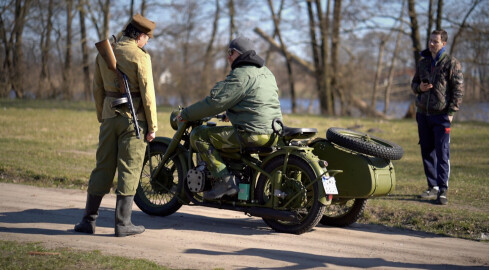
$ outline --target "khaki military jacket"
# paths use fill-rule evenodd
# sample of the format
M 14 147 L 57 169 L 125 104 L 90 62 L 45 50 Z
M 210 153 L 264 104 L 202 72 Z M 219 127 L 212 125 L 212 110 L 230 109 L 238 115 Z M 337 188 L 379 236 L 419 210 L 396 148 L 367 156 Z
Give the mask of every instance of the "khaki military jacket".
M 132 93 L 139 93 L 141 97 L 133 97 L 134 107 L 137 113 L 138 120 L 147 121 L 148 131 L 153 132 L 157 131 L 157 117 L 155 93 L 153 80 L 151 59 L 149 54 L 143 49 L 138 47 L 135 40 L 124 36 L 114 45 L 114 51 L 117 61 L 117 66 L 123 73 L 127 75 L 130 89 Z M 116 108 L 111 108 L 111 102 L 117 98 L 107 96 L 105 92 L 119 92 L 119 81 L 115 72 L 111 71 L 101 56 L 97 54 L 96 63 L 96 67 L 93 84 L 93 91 L 96 107 L 98 120 L 101 122 L 105 119 L 114 117 L 118 114 L 131 118 L 129 110 L 125 104 Z

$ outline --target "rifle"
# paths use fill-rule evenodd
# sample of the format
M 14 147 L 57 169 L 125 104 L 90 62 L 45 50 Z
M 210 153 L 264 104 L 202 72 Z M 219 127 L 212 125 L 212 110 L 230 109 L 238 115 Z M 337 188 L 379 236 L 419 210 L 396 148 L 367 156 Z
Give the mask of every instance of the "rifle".
M 111 105 L 113 108 L 126 103 L 130 112 L 132 119 L 137 138 L 140 139 L 140 131 L 135 110 L 133 104 L 133 102 L 126 74 L 119 70 L 116 65 L 117 62 L 111 45 L 108 39 L 95 43 L 95 45 L 99 53 L 105 61 L 109 69 L 116 73 L 120 84 L 119 92 L 120 90 L 122 97 L 113 101 Z

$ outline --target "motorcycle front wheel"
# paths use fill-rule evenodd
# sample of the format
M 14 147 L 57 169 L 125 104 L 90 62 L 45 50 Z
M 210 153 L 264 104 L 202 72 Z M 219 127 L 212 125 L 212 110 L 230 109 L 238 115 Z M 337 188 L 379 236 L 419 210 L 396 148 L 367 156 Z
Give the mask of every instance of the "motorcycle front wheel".
M 139 183 L 134 200 L 137 206 L 144 212 L 149 215 L 164 216 L 170 215 L 176 212 L 182 205 L 178 198 L 178 194 L 182 189 L 184 174 L 182 165 L 177 156 L 173 156 L 166 162 L 158 175 L 151 177 L 152 174 L 160 164 L 168 145 L 161 143 L 149 143 L 152 169 L 149 161 L 147 153 L 144 161 Z
M 295 198 L 284 210 L 295 212 L 299 217 L 297 221 L 286 221 L 269 218 L 263 218 L 264 222 L 274 230 L 280 232 L 299 234 L 309 231 L 317 225 L 322 217 L 326 207 L 319 202 L 319 188 L 321 188 L 319 181 L 310 185 L 316 178 L 316 174 L 309 164 L 297 156 L 291 155 L 288 159 L 287 167 L 284 173 L 283 168 L 285 157 L 279 156 L 270 161 L 264 168 L 271 176 L 278 170 L 282 171 L 282 177 L 282 184 L 280 190 L 288 195 L 284 199 L 275 198 L 279 200 L 278 209 L 286 204 L 289 198 L 298 193 L 302 194 Z M 272 187 L 272 179 L 267 178 L 265 175 L 261 175 L 258 180 L 255 196 L 262 205 L 271 199 L 274 194 Z
M 321 220 L 321 224 L 331 226 L 339 227 L 343 227 L 348 226 L 356 222 L 362 215 L 367 203 L 367 199 L 363 198 L 356 198 L 350 200 L 339 202 L 335 202 L 333 201 L 331 205 L 327 207 Z

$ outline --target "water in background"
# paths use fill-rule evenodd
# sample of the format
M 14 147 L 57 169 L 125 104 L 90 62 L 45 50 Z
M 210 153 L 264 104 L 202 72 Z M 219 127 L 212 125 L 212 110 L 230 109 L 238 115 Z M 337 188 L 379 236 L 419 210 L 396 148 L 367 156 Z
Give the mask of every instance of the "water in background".
M 478 121 L 489 122 L 489 103 L 462 103 L 460 110 L 456 115 L 456 121 Z M 411 101 L 391 101 L 387 115 L 397 119 L 403 118 L 409 107 Z M 311 100 L 305 99 L 296 100 L 297 107 L 299 112 L 319 114 L 319 100 L 314 100 L 309 112 L 308 110 Z M 281 98 L 280 100 L 283 114 L 291 114 L 291 100 L 287 98 Z M 384 102 L 379 100 L 376 104 L 376 109 L 381 112 L 383 112 L 384 106 Z M 353 117 L 361 117 L 362 113 L 358 109 L 353 109 Z

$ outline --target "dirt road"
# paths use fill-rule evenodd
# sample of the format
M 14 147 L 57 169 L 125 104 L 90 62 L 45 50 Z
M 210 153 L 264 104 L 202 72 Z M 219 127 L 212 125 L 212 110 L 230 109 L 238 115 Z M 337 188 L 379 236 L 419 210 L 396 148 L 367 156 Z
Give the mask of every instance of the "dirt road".
M 274 232 L 259 218 L 250 218 L 239 212 L 197 207 L 184 206 L 175 214 L 168 217 L 151 217 L 141 212 L 134 206 L 133 223 L 146 226 L 146 232 L 140 235 L 121 238 L 113 237 L 115 195 L 107 195 L 103 201 L 95 235 L 78 234 L 73 231 L 73 226 L 82 216 L 86 195 L 85 191 L 60 189 L 51 189 L 20 185 L 0 183 L 0 239 L 17 241 L 42 242 L 49 247 L 69 247 L 85 250 L 99 250 L 106 254 L 111 254 L 148 259 L 165 266 L 177 268 L 204 269 L 220 268 L 229 269 L 345 269 L 365 268 L 376 269 L 466 269 L 489 268 L 489 243 L 480 242 L 437 236 L 430 234 L 400 230 L 380 226 L 356 224 L 348 228 L 335 228 L 319 225 L 311 232 L 300 235 L 283 234 Z

